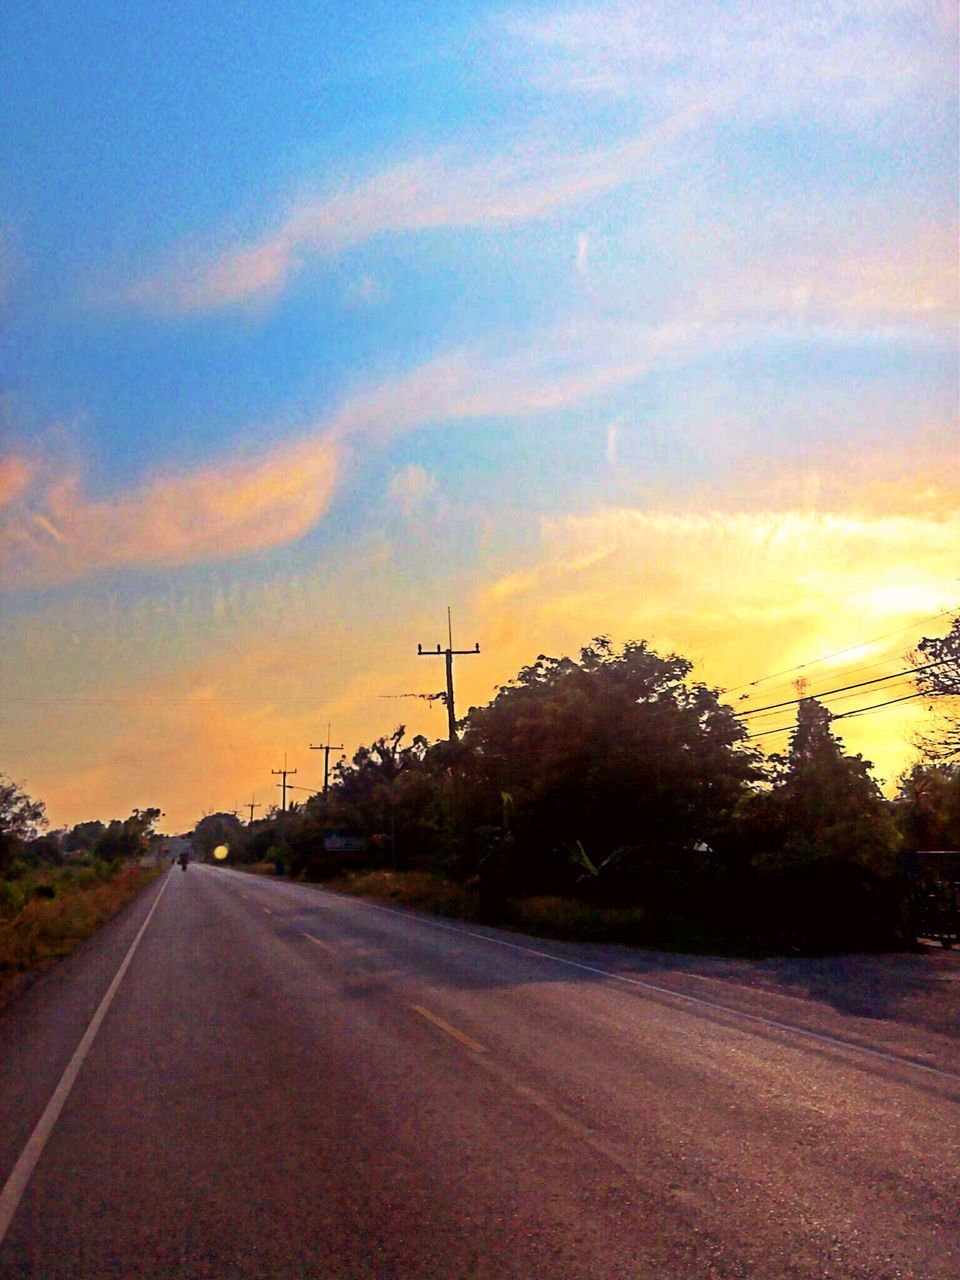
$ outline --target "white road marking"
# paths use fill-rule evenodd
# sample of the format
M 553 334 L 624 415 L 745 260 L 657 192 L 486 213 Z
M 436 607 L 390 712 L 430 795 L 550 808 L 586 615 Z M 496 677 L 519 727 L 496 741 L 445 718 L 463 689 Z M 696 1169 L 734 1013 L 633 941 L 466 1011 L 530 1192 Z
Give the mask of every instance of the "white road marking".
M 464 1046 L 477 1053 L 486 1053 L 486 1048 L 481 1044 L 424 1007 L 411 1003 L 410 1007 L 422 1017 L 443 1031 Z
M 396 909 L 363 898 L 318 891 L 340 906 L 359 906 L 397 916 L 408 921 L 469 937 L 638 988 L 679 1001 L 694 1007 L 712 1010 L 770 1029 L 807 1039 L 829 1046 L 926 1073 L 960 1085 L 960 1074 L 835 1036 L 735 1008 L 716 1001 L 694 996 L 648 981 L 572 960 L 454 925 Z M 292 890 L 299 886 L 287 885 Z
M 562 957 L 446 923 L 415 915 L 360 898 L 337 899 L 394 915 L 410 921 L 491 943 L 505 948 L 629 985 L 680 1001 L 692 1006 L 719 1012 L 771 1029 L 784 1032 L 848 1051 L 865 1055 L 903 1067 L 915 1069 L 960 1085 L 960 1074 L 830 1035 L 731 1007 L 721 1003 L 690 995 L 658 984 Z
M 301 931 L 303 936 L 319 947 L 336 956 L 338 953 L 335 948 L 323 940 L 305 931 Z
M 1 1245 L 18 1206 L 84 1062 L 116 993 L 167 886 L 172 872 L 168 872 L 167 877 L 98 1007 L 5 1185 L 0 1193 L 0 1243 Z

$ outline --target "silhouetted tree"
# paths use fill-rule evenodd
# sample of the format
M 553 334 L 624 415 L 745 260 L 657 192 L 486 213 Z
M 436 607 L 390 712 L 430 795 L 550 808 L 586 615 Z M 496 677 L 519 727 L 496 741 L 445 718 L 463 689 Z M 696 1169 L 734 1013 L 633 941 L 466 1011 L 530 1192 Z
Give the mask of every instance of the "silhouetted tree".
M 950 760 L 960 756 L 960 614 L 954 619 L 947 635 L 940 637 L 928 637 L 921 640 L 915 655 L 919 662 L 937 664 L 924 671 L 918 672 L 915 678 L 919 690 L 930 697 L 936 710 L 940 712 L 939 728 L 923 736 L 922 745 L 925 754 L 933 759 Z
M 104 822 L 97 820 L 76 823 L 65 836 L 63 846 L 65 852 L 72 853 L 89 852 L 93 850 L 98 840 L 105 830 Z
M 862 757 L 844 754 L 843 745 L 832 733 L 830 712 L 812 697 L 798 704 L 797 722 L 786 758 L 774 760 L 773 786 L 750 796 L 740 807 L 740 837 L 752 857 L 757 876 L 756 913 L 767 930 L 800 946 L 873 946 L 891 942 L 897 919 L 896 856 L 902 843 L 888 806 Z
M 882 876 L 892 874 L 899 840 L 888 806 L 870 772 L 871 762 L 844 753 L 842 742 L 831 732 L 831 712 L 814 698 L 805 698 L 798 704 L 797 721 L 786 760 L 775 759 L 775 782 L 771 790 L 753 796 L 747 805 L 755 821 L 754 834 L 765 846 L 765 860 L 771 865 L 830 860 L 859 865 Z
M 31 840 L 38 836 L 47 823 L 44 803 L 30 797 L 22 787 L 4 774 L 0 774 L 0 874 L 10 864 L 25 841 Z
M 339 761 L 334 772 L 334 785 L 328 795 L 332 813 L 367 837 L 381 837 L 391 865 L 405 864 L 423 824 L 432 788 L 424 763 L 428 750 L 427 740 L 419 735 L 404 747 L 405 726 L 400 725 L 389 738 L 381 737 L 368 747 L 361 747 L 350 762 Z
M 159 808 L 149 808 L 142 810 L 136 808 L 126 820 L 112 820 L 95 843 L 93 851 L 97 857 L 109 862 L 133 861 L 141 858 L 148 852 L 156 821 L 163 815 Z
M 205 815 L 197 824 L 192 839 L 196 856 L 205 860 L 211 858 L 215 848 L 224 844 L 235 858 L 241 855 L 245 840 L 245 829 L 235 814 L 223 812 Z
M 915 764 L 900 780 L 899 792 L 893 807 L 896 821 L 907 847 L 911 849 L 960 849 L 960 764 L 942 763 L 926 761 Z
M 644 643 L 630 642 L 617 652 L 607 637 L 599 637 L 581 651 L 579 660 L 539 656 L 484 709 L 470 709 L 463 743 L 491 765 L 514 802 L 514 877 L 518 888 L 540 892 L 568 891 L 577 885 L 570 855 L 577 841 L 596 866 L 619 850 L 609 885 L 615 893 L 641 884 L 650 865 L 682 862 L 685 850 L 722 843 L 730 814 L 747 780 L 756 772 L 755 756 L 739 746 L 746 732 L 713 690 L 688 681 L 692 664 L 677 655 L 660 656 Z

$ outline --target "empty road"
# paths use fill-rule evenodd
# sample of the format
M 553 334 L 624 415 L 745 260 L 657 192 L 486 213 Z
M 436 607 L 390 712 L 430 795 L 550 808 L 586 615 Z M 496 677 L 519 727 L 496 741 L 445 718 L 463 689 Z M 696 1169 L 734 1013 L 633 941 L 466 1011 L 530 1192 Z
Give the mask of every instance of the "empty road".
M 955 1026 L 927 1027 L 741 984 L 679 963 L 674 970 L 622 949 L 568 946 L 406 913 L 300 886 L 192 864 L 169 872 L 124 914 L 0 1013 L 0 1277 L 82 1280 L 137 1277 L 459 1278 L 679 1280 L 719 1277 L 954 1280 L 960 1273 L 960 1073 Z

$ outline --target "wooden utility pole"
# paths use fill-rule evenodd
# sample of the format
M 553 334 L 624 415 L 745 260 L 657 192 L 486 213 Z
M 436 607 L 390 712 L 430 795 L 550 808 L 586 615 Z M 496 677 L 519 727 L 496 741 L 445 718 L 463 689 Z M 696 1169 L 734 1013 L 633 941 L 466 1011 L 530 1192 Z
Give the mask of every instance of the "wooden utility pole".
M 250 802 L 249 802 L 243 806 L 250 810 L 249 824 L 252 824 L 253 818 L 253 813 L 256 808 L 262 807 L 260 803 L 255 803 L 255 793 L 254 793 Z
M 422 645 L 418 643 L 418 656 L 444 656 L 446 668 L 446 693 L 445 698 L 448 714 L 448 736 L 451 741 L 457 741 L 457 726 L 454 701 L 453 668 L 453 656 L 479 654 L 481 649 L 478 642 L 473 650 L 457 650 L 453 649 L 451 612 L 448 605 L 448 646 L 444 651 L 438 642 L 435 650 L 424 650 Z
M 282 775 L 282 783 L 276 784 L 282 788 L 282 799 L 281 814 L 285 813 L 286 807 L 287 777 L 295 775 L 298 771 L 295 769 L 288 769 L 286 765 L 286 756 L 285 754 L 284 768 L 277 770 L 271 770 L 272 775 Z
M 309 749 L 314 750 L 320 750 L 324 751 L 324 775 L 323 794 L 326 799 L 328 788 L 329 766 L 329 758 L 331 750 L 343 750 L 343 744 L 331 746 L 330 741 L 330 725 L 328 722 L 328 731 L 326 744 L 316 746 L 311 743 Z

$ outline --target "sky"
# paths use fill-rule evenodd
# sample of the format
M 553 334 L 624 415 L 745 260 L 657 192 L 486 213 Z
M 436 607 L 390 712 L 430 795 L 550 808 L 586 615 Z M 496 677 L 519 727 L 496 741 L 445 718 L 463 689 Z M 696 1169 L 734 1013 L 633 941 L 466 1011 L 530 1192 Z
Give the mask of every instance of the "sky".
M 0 20 L 0 626 L 0 768 L 45 802 L 54 826 L 160 806 L 166 830 L 188 829 L 204 813 L 279 799 L 273 771 L 288 761 L 298 800 L 320 785 L 326 733 L 349 754 L 400 724 L 435 739 L 447 732 L 443 706 L 416 696 L 443 688 L 443 662 L 416 653 L 446 640 L 449 605 L 455 646 L 481 650 L 456 662 L 457 714 L 484 703 L 539 654 L 574 654 L 597 633 L 681 654 L 740 711 L 899 672 L 920 636 L 944 633 L 960 607 L 960 448 L 957 339 L 957 19 L 949 0 L 719 0 L 573 4 L 384 3 L 8 3 Z M 844 744 L 871 759 L 888 789 L 914 757 L 929 706 L 912 700 L 837 723 Z M 902 679 L 829 702 L 840 713 L 912 691 Z M 790 708 L 749 721 L 752 732 L 789 727 Z M 769 752 L 786 748 L 782 731 L 757 740 Z

